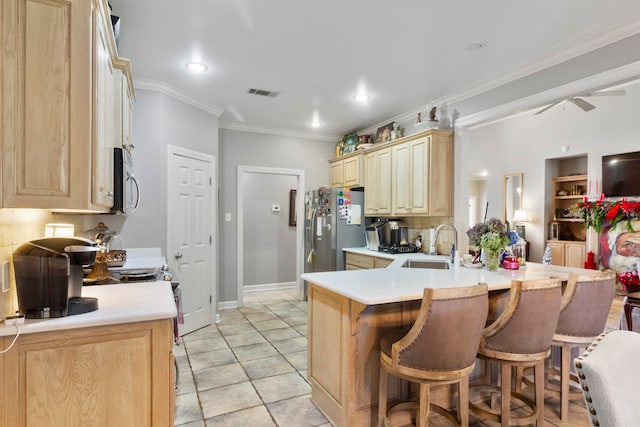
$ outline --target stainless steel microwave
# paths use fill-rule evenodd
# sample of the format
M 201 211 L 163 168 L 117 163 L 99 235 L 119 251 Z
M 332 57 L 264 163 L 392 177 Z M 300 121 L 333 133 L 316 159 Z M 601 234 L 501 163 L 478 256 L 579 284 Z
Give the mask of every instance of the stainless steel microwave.
M 114 150 L 114 203 L 110 213 L 119 213 L 125 215 L 131 215 L 138 209 L 140 202 L 140 190 L 138 182 L 133 174 L 133 162 L 132 157 L 128 150 L 116 147 Z

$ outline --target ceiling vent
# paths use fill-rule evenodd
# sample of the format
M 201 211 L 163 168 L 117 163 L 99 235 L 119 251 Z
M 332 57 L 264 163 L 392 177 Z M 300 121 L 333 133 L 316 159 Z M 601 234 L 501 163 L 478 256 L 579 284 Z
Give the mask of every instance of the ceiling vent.
M 279 92 L 264 90 L 260 89 L 250 88 L 248 91 L 249 94 L 252 94 L 262 96 L 271 97 L 275 97 L 279 95 Z

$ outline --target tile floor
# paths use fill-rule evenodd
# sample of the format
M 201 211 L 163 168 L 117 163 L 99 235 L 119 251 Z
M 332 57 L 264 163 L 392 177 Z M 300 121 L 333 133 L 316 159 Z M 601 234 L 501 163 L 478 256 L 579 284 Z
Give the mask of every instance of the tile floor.
M 283 427 L 331 426 L 310 400 L 310 385 L 306 378 L 307 370 L 306 343 L 307 329 L 306 302 L 297 300 L 294 290 L 246 293 L 244 307 L 220 311 L 221 322 L 183 336 L 175 352 L 180 372 L 180 385 L 176 392 L 176 406 L 175 425 L 182 427 L 219 427 L 244 425 L 254 427 L 278 426 Z M 561 423 L 558 417 L 559 400 L 548 398 L 545 402 L 545 426 L 566 426 L 575 427 L 590 426 L 583 401 L 571 402 L 569 423 Z M 607 324 L 607 329 L 617 329 L 622 305 L 622 297 L 616 297 Z M 497 424 L 482 421 L 472 416 L 472 426 L 488 426 Z M 449 425 L 434 417 L 432 425 Z

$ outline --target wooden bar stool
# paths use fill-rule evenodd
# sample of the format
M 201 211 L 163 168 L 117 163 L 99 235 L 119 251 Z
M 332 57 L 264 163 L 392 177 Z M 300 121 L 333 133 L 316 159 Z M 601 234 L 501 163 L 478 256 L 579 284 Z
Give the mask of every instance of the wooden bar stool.
M 491 404 L 485 405 L 473 398 L 470 404 L 471 411 L 489 420 L 500 422 L 503 427 L 535 423 L 540 427 L 544 426 L 544 362 L 550 351 L 551 342 L 559 317 L 561 298 L 561 283 L 559 279 L 547 279 L 545 280 L 512 281 L 509 297 L 504 310 L 498 318 L 484 330 L 478 350 L 478 357 L 492 363 L 498 363 L 501 367 L 500 387 L 491 385 L 473 387 L 472 391 L 487 392 L 491 393 Z M 530 366 L 534 367 L 535 385 L 535 401 L 511 389 L 513 368 L 522 369 Z M 512 397 L 526 404 L 531 412 L 523 416 L 511 416 L 511 403 Z M 494 409 L 494 399 L 499 394 L 501 402 L 500 410 Z
M 615 272 L 607 272 L 603 273 L 585 276 L 571 275 L 562 297 L 561 310 L 557 327 L 551 345 L 561 347 L 561 362 L 559 370 L 552 366 L 547 371 L 548 375 L 560 377 L 560 389 L 547 385 L 547 391 L 552 395 L 560 397 L 560 417 L 562 421 L 568 421 L 568 408 L 570 399 L 582 399 L 582 391 L 578 389 L 574 392 L 570 392 L 570 382 L 574 381 L 576 385 L 580 385 L 577 376 L 570 373 L 571 359 L 571 349 L 576 348 L 585 348 L 591 344 L 595 338 L 604 331 L 615 293 Z
M 401 403 L 395 407 L 417 409 L 417 427 L 428 426 L 430 409 L 446 417 L 456 425 L 468 426 L 469 420 L 468 405 L 469 381 L 468 377 L 474 368 L 477 348 L 488 313 L 488 286 L 483 284 L 468 287 L 440 289 L 425 289 L 419 315 L 411 328 L 394 330 L 381 337 L 379 405 L 378 426 L 392 426 L 394 421 L 386 417 L 393 412 L 394 408 L 387 413 L 387 382 L 389 374 L 402 379 L 419 384 L 419 403 Z M 457 418 L 449 410 L 430 403 L 430 384 L 458 384 L 458 398 Z

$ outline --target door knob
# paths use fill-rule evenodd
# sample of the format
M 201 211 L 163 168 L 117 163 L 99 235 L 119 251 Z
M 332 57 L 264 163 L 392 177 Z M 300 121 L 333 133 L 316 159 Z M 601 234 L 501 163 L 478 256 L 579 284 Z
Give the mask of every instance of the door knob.
M 182 254 L 178 252 L 178 254 L 177 252 L 174 256 L 175 259 L 180 259 L 184 256 Z

